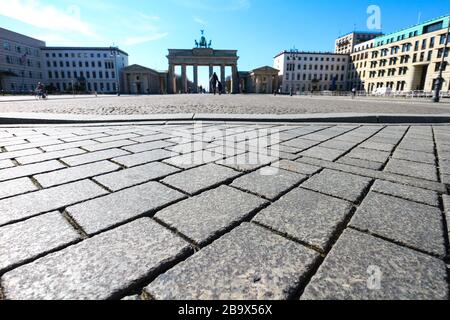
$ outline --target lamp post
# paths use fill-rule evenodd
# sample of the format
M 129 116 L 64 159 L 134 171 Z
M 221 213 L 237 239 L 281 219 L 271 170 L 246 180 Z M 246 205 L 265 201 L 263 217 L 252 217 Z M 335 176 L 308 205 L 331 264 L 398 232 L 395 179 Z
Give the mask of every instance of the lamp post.
M 448 27 L 445 39 L 445 43 L 442 54 L 442 59 L 440 65 L 438 78 L 436 79 L 435 86 L 435 91 L 434 95 L 433 100 L 436 103 L 440 102 L 440 93 L 443 81 L 443 73 L 445 65 L 445 58 L 448 46 L 449 39 L 450 33 L 450 22 L 449 20 Z
M 120 57 L 119 47 L 111 46 L 110 48 L 111 52 L 111 56 L 114 57 L 115 74 L 116 78 L 116 84 L 117 96 L 120 96 L 120 88 L 119 73 L 117 61 L 117 57 Z

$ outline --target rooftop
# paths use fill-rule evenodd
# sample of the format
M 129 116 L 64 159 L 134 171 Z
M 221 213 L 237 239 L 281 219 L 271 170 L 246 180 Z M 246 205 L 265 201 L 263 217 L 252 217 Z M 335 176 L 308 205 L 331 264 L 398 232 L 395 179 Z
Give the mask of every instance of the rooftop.
M 289 50 L 284 50 L 275 56 L 274 58 L 276 58 L 284 54 L 308 54 L 327 55 L 344 56 L 348 56 L 348 54 L 342 54 L 329 51 L 307 51 Z
M 40 49 L 45 50 L 52 50 L 71 51 L 78 51 L 82 50 L 97 51 L 110 51 L 112 47 L 43 47 Z M 118 51 L 119 52 L 127 56 L 128 56 L 128 53 L 120 49 L 117 49 Z

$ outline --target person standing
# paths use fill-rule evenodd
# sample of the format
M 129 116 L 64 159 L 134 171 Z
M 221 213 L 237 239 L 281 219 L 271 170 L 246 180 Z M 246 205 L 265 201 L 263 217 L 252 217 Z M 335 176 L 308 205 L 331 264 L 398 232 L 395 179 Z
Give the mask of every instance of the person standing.
M 356 89 L 354 86 L 352 89 L 352 98 L 353 100 L 356 96 Z
M 223 87 L 222 82 L 218 81 L 218 91 L 219 95 L 221 95 L 223 90 Z

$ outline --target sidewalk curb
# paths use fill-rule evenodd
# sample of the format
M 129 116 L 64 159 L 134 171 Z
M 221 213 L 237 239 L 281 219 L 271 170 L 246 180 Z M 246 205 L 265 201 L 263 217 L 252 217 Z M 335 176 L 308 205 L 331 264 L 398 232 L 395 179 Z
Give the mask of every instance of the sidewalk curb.
M 271 122 L 294 123 L 356 123 L 379 124 L 439 124 L 450 123 L 450 114 L 433 115 L 425 114 L 354 114 L 350 113 L 336 114 L 301 114 L 283 115 L 261 114 L 195 114 L 191 113 L 181 114 L 127 115 L 86 115 L 64 114 L 22 113 L 0 113 L 0 125 L 7 125 L 42 124 L 77 124 L 110 123 L 139 122 L 160 121 L 168 122 L 179 121 L 209 121 L 232 122 Z

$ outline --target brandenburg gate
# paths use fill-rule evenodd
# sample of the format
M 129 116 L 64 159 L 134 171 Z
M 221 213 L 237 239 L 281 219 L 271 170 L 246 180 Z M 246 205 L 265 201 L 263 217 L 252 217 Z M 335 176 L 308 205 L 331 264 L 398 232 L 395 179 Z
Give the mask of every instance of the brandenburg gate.
M 168 93 L 174 94 L 179 91 L 176 85 L 176 81 L 175 66 L 181 66 L 182 87 L 181 90 L 182 93 L 188 93 L 187 66 L 193 66 L 194 93 L 198 91 L 198 66 L 209 66 L 209 79 L 213 74 L 213 68 L 220 65 L 220 80 L 225 87 L 225 67 L 231 67 L 232 71 L 232 89 L 231 93 L 235 94 L 239 92 L 239 84 L 237 63 L 239 58 L 237 55 L 237 50 L 215 50 L 211 48 L 211 40 L 208 45 L 206 38 L 203 35 L 204 31 L 202 29 L 202 35 L 200 42 L 196 41 L 195 42 L 196 47 L 192 49 L 169 49 L 169 55 L 167 56 L 169 64 L 168 79 Z

